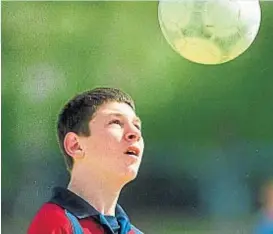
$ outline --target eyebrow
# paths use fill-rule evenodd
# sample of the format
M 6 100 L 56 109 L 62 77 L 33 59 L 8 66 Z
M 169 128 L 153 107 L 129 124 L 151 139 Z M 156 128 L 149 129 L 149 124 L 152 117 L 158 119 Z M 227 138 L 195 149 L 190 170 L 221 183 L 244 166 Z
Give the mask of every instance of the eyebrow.
M 111 116 L 122 117 L 123 118 L 128 116 L 117 112 L 111 112 L 104 115 Z M 135 118 L 134 116 L 134 121 L 136 121 L 140 123 L 141 125 L 142 123 L 141 119 L 137 116 Z

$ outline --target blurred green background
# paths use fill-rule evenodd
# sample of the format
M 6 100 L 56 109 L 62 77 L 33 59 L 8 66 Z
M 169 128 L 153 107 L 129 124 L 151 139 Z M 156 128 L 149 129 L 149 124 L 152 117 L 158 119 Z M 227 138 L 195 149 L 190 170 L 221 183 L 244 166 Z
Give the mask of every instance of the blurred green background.
M 118 87 L 131 94 L 136 101 L 137 111 L 142 119 L 146 145 L 143 162 L 138 178 L 124 189 L 120 202 L 130 215 L 135 225 L 147 233 L 231 233 L 249 233 L 256 221 L 256 216 L 260 206 L 258 202 L 259 188 L 273 173 L 273 78 L 273 2 L 261 2 L 262 12 L 262 22 L 258 36 L 250 48 L 242 55 L 236 59 L 223 65 L 209 66 L 195 64 L 186 60 L 173 51 L 163 36 L 158 23 L 156 1 L 138 2 L 2 2 L 2 30 L 1 34 L 2 52 L 2 227 L 3 233 L 26 233 L 27 226 L 41 204 L 50 197 L 52 187 L 58 185 L 66 186 L 68 179 L 62 157 L 57 144 L 55 127 L 57 114 L 64 103 L 76 93 L 98 86 L 111 86 Z

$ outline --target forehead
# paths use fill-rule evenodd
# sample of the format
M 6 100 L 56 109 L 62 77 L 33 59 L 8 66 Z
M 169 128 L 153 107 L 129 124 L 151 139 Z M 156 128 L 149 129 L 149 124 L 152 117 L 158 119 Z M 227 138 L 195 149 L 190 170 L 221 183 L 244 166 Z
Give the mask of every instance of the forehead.
M 105 116 L 118 115 L 127 116 L 125 117 L 131 118 L 138 119 L 135 112 L 132 108 L 132 107 L 125 103 L 113 102 L 107 102 L 100 106 L 96 112 L 94 118 L 105 117 Z

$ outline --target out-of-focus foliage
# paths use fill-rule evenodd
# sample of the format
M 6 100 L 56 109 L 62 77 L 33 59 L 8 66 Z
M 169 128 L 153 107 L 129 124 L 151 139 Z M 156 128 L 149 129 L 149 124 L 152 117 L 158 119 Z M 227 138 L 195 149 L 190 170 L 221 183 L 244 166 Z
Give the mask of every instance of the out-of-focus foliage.
M 22 209 L 36 199 L 41 203 L 46 195 L 30 193 L 40 188 L 48 187 L 65 177 L 61 156 L 58 152 L 55 127 L 57 114 L 64 103 L 76 93 L 98 86 L 115 86 L 121 88 L 132 95 L 136 102 L 138 114 L 142 117 L 144 135 L 146 144 L 145 155 L 138 180 L 128 188 L 122 198 L 132 212 L 137 207 L 166 207 L 171 210 L 177 208 L 187 212 L 210 214 L 223 214 L 229 217 L 235 214 L 245 214 L 255 203 L 255 189 L 262 180 L 271 174 L 273 161 L 273 104 L 273 5 L 269 2 L 261 2 L 262 10 L 262 21 L 259 33 L 254 43 L 245 53 L 233 61 L 219 66 L 209 66 L 194 64 L 184 59 L 172 50 L 162 35 L 157 18 L 157 2 L 2 2 L 2 145 L 2 197 L 3 211 L 11 220 L 15 219 L 13 212 L 21 209 L 20 214 L 32 216 L 38 205 L 27 211 Z M 237 195 L 230 195 L 229 191 L 237 191 Z M 28 191 L 28 197 L 23 191 Z

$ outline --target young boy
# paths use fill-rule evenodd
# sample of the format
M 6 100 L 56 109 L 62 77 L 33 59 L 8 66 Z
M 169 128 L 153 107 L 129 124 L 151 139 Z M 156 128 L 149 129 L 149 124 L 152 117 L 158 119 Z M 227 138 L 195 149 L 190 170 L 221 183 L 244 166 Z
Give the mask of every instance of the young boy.
M 60 113 L 58 121 L 58 133 L 59 145 L 63 152 L 68 170 L 70 171 L 71 177 L 67 188 L 55 188 L 53 196 L 50 200 L 42 206 L 32 221 L 28 230 L 28 234 L 70 234 L 74 233 L 91 234 L 100 234 L 104 233 L 119 234 L 137 234 L 142 233 L 130 223 L 130 220 L 124 211 L 117 203 L 122 187 L 137 176 L 142 157 L 144 146 L 144 142 L 141 133 L 141 120 L 136 116 L 134 103 L 130 96 L 118 89 L 110 88 L 97 88 L 78 95 L 68 102 Z

